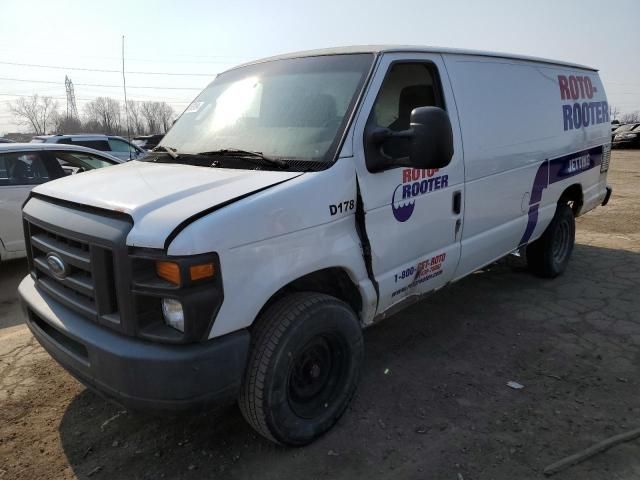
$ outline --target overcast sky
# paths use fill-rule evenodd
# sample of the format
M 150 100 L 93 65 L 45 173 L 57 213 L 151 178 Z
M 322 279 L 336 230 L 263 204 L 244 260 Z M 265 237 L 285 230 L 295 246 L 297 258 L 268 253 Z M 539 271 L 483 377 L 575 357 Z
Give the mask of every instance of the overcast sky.
M 109 2 L 49 0 L 2 0 L 0 32 L 0 133 L 20 130 L 11 117 L 7 102 L 35 93 L 56 97 L 62 109 L 66 107 L 64 81 L 65 73 L 73 80 L 80 111 L 86 101 L 101 95 L 123 99 L 121 84 L 121 36 L 126 35 L 126 67 L 129 72 L 154 72 L 197 75 L 156 75 L 137 73 L 127 73 L 128 95 L 130 99 L 167 101 L 179 112 L 220 71 L 248 60 L 290 51 L 341 45 L 383 43 L 427 45 L 508 52 L 572 61 L 598 67 L 607 90 L 609 102 L 623 112 L 640 110 L 640 6 L 638 0 L 566 0 L 442 0 L 438 1 L 424 0 L 325 0 L 317 2 L 266 0 L 224 1 L 211 0 L 149 1 L 113 0 Z M 60 67 L 55 69 L 16 65 L 16 63 Z M 86 71 L 82 69 L 112 70 L 105 72 Z

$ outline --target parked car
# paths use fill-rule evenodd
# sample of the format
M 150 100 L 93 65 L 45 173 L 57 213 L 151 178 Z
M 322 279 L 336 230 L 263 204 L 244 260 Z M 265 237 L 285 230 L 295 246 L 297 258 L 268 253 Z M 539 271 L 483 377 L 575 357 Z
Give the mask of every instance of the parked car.
M 139 147 L 145 150 L 151 150 L 157 146 L 160 142 L 164 136 L 164 134 L 158 134 L 154 135 L 137 136 L 133 138 L 133 143 Z
M 616 129 L 613 134 L 612 145 L 613 148 L 634 147 L 640 147 L 640 123 L 632 123 L 623 125 Z
M 619 120 L 612 120 L 611 122 L 611 126 L 612 138 L 613 140 L 613 134 L 617 128 L 619 128 L 621 125 Z
M 105 153 L 77 146 L 52 144 L 9 143 L 0 145 L 0 261 L 25 256 L 25 248 L 21 209 L 31 190 L 38 185 L 56 179 L 94 169 L 121 163 L 122 160 Z
M 511 253 L 522 252 L 532 273 L 551 279 L 565 272 L 575 245 L 575 217 L 607 203 L 612 191 L 606 186 L 610 152 L 610 120 L 605 90 L 596 69 L 564 62 L 504 54 L 414 47 L 349 47 L 291 54 L 251 63 L 221 73 L 200 93 L 148 158 L 120 166 L 39 186 L 24 207 L 30 272 L 18 287 L 30 330 L 47 351 L 78 379 L 122 404 L 144 410 L 191 409 L 236 399 L 245 418 L 265 438 L 286 445 L 305 445 L 329 430 L 347 409 L 363 369 L 363 329 L 421 298 Z M 43 243 L 42 238 L 57 238 L 56 245 Z
M 15 143 L 14 141 L 3 137 L 0 137 L 0 143 Z
M 122 160 L 128 160 L 142 158 L 147 152 L 141 148 L 129 142 L 124 138 L 117 136 L 90 134 L 75 134 L 71 135 L 47 135 L 37 136 L 32 139 L 30 143 L 52 143 L 84 146 L 96 150 L 106 152 Z

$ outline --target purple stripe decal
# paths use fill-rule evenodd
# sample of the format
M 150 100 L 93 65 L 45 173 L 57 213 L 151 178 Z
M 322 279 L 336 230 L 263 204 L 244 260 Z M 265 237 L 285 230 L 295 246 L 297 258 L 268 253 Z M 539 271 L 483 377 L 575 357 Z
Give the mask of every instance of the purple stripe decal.
M 529 203 L 530 206 L 536 204 L 538 204 L 541 200 L 543 191 L 547 186 L 549 175 L 549 161 L 545 160 L 540 166 L 535 176 Z
M 580 152 L 567 156 L 558 158 L 550 161 L 549 170 L 549 185 L 565 179 L 579 174 L 590 169 L 600 165 L 602 160 L 602 147 L 597 147 L 592 149 Z
M 530 206 L 528 214 L 528 222 L 524 233 L 519 245 L 522 246 L 527 243 L 531 236 L 534 230 L 537 223 L 538 217 L 538 204 Z
M 549 161 L 545 160 L 538 169 L 535 176 L 529 203 L 528 222 L 524 233 L 519 243 L 520 247 L 527 243 L 533 232 L 537 223 L 538 217 L 538 207 L 542 197 L 542 192 L 547 186 L 549 174 Z
M 537 224 L 539 204 L 542 198 L 543 190 L 549 185 L 563 180 L 587 171 L 600 165 L 602 161 L 603 146 L 599 146 L 594 148 L 551 160 L 545 160 L 540 166 L 536 174 L 533 185 L 529 204 L 528 221 L 525 231 L 519 243 L 519 247 L 526 245 L 529 241 Z

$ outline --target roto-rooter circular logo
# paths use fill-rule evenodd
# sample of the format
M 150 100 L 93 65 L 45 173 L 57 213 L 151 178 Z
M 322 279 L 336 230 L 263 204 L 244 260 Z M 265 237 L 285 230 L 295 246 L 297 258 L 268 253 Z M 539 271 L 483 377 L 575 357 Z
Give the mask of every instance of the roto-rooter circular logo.
M 395 188 L 392 197 L 392 209 L 395 219 L 400 222 L 405 222 L 411 217 L 415 209 L 415 202 L 414 198 L 430 192 L 448 187 L 448 175 L 436 175 L 439 169 L 403 169 L 402 174 L 402 183 Z

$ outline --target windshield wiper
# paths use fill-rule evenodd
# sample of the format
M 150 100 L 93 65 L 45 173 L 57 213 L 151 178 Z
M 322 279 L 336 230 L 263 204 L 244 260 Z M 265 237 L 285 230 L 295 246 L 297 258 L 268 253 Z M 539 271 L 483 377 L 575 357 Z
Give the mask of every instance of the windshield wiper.
M 155 152 L 165 152 L 175 160 L 179 157 L 179 154 L 178 154 L 176 149 L 171 147 L 167 147 L 162 145 L 158 145 L 150 151 Z
M 221 149 L 212 151 L 202 152 L 195 155 L 204 156 L 218 156 L 237 157 L 249 160 L 258 159 L 270 165 L 282 168 L 288 168 L 289 166 L 286 162 L 280 159 L 272 158 L 266 156 L 259 152 L 237 149 Z

